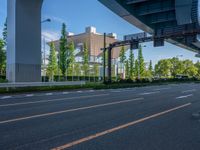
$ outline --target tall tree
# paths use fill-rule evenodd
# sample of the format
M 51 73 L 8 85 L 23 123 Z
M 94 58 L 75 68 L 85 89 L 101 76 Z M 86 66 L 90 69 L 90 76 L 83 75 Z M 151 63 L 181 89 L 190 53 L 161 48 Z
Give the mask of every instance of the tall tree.
M 151 75 L 153 75 L 153 71 L 152 60 L 150 60 L 148 70 L 149 71 Z
M 75 53 L 74 55 L 75 49 L 74 42 L 70 42 L 68 46 L 67 56 L 67 60 L 68 70 L 67 71 L 68 75 L 73 75 L 73 69 L 75 61 Z
M 75 63 L 74 68 L 75 76 L 79 76 L 80 78 L 81 74 L 81 67 L 79 63 Z
M 129 65 L 130 70 L 129 68 L 130 73 L 129 74 L 131 79 L 133 79 L 135 74 L 134 67 L 135 69 L 134 65 L 135 61 L 134 63 L 135 59 L 134 61 L 134 55 L 133 50 L 130 50 L 129 61 L 130 64 Z
M 84 43 L 83 52 L 83 65 L 84 75 L 87 76 L 88 76 L 89 70 L 89 53 L 88 48 L 86 43 Z
M 6 53 L 4 49 L 5 44 L 3 40 L 1 38 L 0 41 L 0 75 L 5 75 L 6 69 Z
M 130 71 L 129 60 L 126 60 L 125 63 L 126 77 L 126 78 L 130 78 Z
M 57 61 L 56 51 L 55 46 L 53 42 L 51 42 L 50 45 L 50 51 L 49 60 L 48 58 L 49 62 L 47 68 L 47 73 L 49 76 L 51 81 L 54 81 L 54 77 L 57 72 L 58 68 Z
M 60 48 L 59 61 L 59 65 L 61 72 L 64 78 L 66 76 L 67 66 L 68 68 L 67 59 L 67 39 L 66 26 L 64 22 L 62 25 L 62 28 L 60 42 Z
M 145 64 L 142 52 L 142 47 L 140 44 L 138 54 L 139 70 L 139 72 L 141 77 L 144 77 L 145 71 Z
M 94 64 L 94 76 L 97 77 L 99 76 L 99 64 L 95 63 L 97 64 Z
M 135 76 L 138 77 L 139 77 L 139 63 L 137 59 L 135 61 Z
M 4 24 L 3 33 L 2 32 L 4 42 L 6 47 L 7 43 L 7 17 L 6 20 Z
M 122 46 L 120 52 L 119 56 L 120 58 L 121 67 L 123 71 L 124 74 L 124 64 L 126 59 L 125 48 L 126 47 Z M 124 79 L 124 76 L 123 77 Z
M 123 46 L 122 45 L 120 52 L 120 56 L 119 54 L 120 58 L 120 63 L 124 64 L 126 59 L 125 51 L 125 47 Z

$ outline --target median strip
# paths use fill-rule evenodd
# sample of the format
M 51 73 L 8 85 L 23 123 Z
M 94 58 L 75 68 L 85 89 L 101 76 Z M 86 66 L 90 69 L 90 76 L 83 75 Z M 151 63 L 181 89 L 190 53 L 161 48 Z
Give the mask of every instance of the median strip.
M 16 106 L 23 105 L 34 104 L 41 103 L 54 102 L 68 100 L 76 99 L 89 98 L 95 97 L 106 96 L 110 94 L 98 94 L 100 95 L 96 95 L 82 96 L 77 97 L 63 98 L 58 99 L 44 100 L 39 101 L 27 102 L 16 103 L 6 104 L 0 105 L 0 107 L 5 107 Z
M 65 113 L 78 111 L 82 110 L 86 110 L 95 108 L 99 108 L 101 107 L 115 105 L 119 104 L 132 102 L 135 101 L 143 100 L 145 98 L 135 98 L 137 99 L 126 100 L 114 102 L 107 103 L 95 105 L 90 106 L 82 107 L 71 109 L 60 111 L 48 113 L 36 115 L 25 117 L 13 119 L 2 121 L 0 121 L 0 124 L 10 123 L 20 121 L 31 119 L 37 118 L 50 116 L 55 115 L 61 114 Z
M 187 103 L 187 104 L 182 105 L 165 111 L 158 113 L 155 114 L 144 118 L 142 118 L 138 120 L 124 124 L 120 126 L 118 126 L 114 128 L 108 129 L 110 130 L 105 130 L 105 131 L 94 134 L 87 137 L 82 138 L 80 139 L 66 144 L 52 149 L 50 150 L 62 150 L 73 147 L 74 146 L 78 145 L 85 142 L 98 138 L 117 131 L 120 130 L 124 129 L 129 127 L 143 122 L 160 116 L 164 115 L 177 110 L 187 107 L 190 105 L 191 105 L 191 103 Z

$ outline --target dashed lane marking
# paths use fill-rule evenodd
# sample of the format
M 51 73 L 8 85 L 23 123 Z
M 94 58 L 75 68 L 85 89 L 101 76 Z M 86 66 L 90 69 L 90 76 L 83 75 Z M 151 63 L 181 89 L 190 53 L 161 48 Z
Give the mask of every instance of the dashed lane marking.
M 186 93 L 195 92 L 197 90 L 195 89 L 190 89 L 192 90 L 188 90 L 182 91 L 182 93 Z
M 160 91 L 155 91 L 157 92 L 149 92 L 141 93 L 138 95 L 148 95 L 160 93 Z
M 5 96 L 1 97 L 1 99 L 8 99 L 13 97 L 11 96 Z
M 36 115 L 30 116 L 19 118 L 12 119 L 3 121 L 0 121 L 0 124 L 10 123 L 19 121 L 31 119 L 36 118 L 45 117 L 55 115 L 71 112 L 79 111 L 82 110 L 86 110 L 90 109 L 103 107 L 108 106 L 115 105 L 119 104 L 132 102 L 135 101 L 143 100 L 145 98 L 136 98 L 134 99 L 125 100 L 114 102 L 106 103 L 95 105 L 88 106 L 84 107 L 82 107 L 71 109 L 60 111 L 48 113 Z
M 23 105 L 34 104 L 41 103 L 54 102 L 68 100 L 76 99 L 89 98 L 95 97 L 106 96 L 110 94 L 100 94 L 98 95 L 94 95 L 84 96 L 74 97 L 64 98 L 56 99 L 46 100 L 36 101 L 28 102 L 14 103 L 0 105 L 0 107 L 4 107 L 17 106 Z
M 177 99 L 181 99 L 191 97 L 194 95 L 192 94 L 188 94 L 190 95 L 185 95 L 177 97 L 175 98 Z

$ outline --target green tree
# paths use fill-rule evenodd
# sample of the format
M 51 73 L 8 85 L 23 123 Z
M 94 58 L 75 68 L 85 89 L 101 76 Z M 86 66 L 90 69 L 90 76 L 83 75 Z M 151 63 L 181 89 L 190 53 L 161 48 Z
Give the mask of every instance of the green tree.
M 75 76 L 81 76 L 81 67 L 79 63 L 75 63 L 74 68 Z
M 173 57 L 175 58 L 170 59 L 172 65 L 171 70 L 171 74 L 174 78 L 177 74 L 183 74 L 184 68 L 183 62 L 178 59 L 179 58 Z
M 59 61 L 59 66 L 62 74 L 64 78 L 65 78 L 68 65 L 67 62 L 67 48 L 68 50 L 67 45 L 67 37 L 66 30 L 66 26 L 63 22 L 62 27 L 60 42 L 60 52 L 59 56 L 60 54 L 59 58 L 60 56 Z
M 151 73 L 152 74 L 153 74 L 153 70 L 152 61 L 151 59 L 149 65 L 148 69 Z
M 195 62 L 195 67 L 197 68 L 198 72 L 197 76 L 200 77 L 200 63 L 199 60 L 196 64 Z
M 130 71 L 129 60 L 126 60 L 125 63 L 126 77 L 126 78 L 130 78 Z
M 134 55 L 133 50 L 130 50 L 129 61 L 129 69 L 130 67 L 129 71 L 130 73 L 129 74 L 131 79 L 133 79 L 135 74 L 134 67 L 135 69 L 134 65 L 135 61 L 134 63 L 135 59 L 134 61 Z
M 184 72 L 183 70 L 184 75 L 187 75 L 191 77 L 196 76 L 198 73 L 198 68 L 196 67 L 195 66 L 191 60 L 184 60 L 183 62 L 184 68 Z
M 4 24 L 3 33 L 2 32 L 4 43 L 6 44 L 4 46 L 8 45 L 7 44 L 7 17 L 6 20 Z
M 147 73 L 147 77 L 148 77 L 152 78 L 153 76 L 153 71 L 152 60 L 150 60 L 149 64 L 148 71 L 146 71 Z
M 119 54 L 120 58 L 120 63 L 124 64 L 126 59 L 125 51 L 125 47 L 123 46 L 122 45 L 120 52 L 120 56 Z
M 142 47 L 140 44 L 138 54 L 139 70 L 139 72 L 141 77 L 144 77 L 145 71 L 145 64 L 142 52 Z
M 98 77 L 100 72 L 99 71 L 99 64 L 95 63 L 97 64 L 94 64 L 94 76 L 97 77 Z
M 125 51 L 125 47 L 123 46 L 122 45 L 119 56 L 120 58 L 121 67 L 124 73 L 124 65 L 126 58 Z
M 90 75 L 88 74 L 89 66 L 89 53 L 88 48 L 86 43 L 84 43 L 83 54 L 83 67 L 84 75 L 86 76 Z
M 3 40 L 1 38 L 0 41 L 0 75 L 5 75 L 6 69 L 6 53 L 4 49 L 5 44 Z
M 139 64 L 137 58 L 135 61 L 135 76 L 138 77 L 139 77 Z
M 164 60 L 160 60 L 155 66 L 155 74 L 161 77 L 169 77 L 171 74 L 171 69 L 172 65 L 170 60 L 168 59 L 162 59 Z
M 67 71 L 68 75 L 71 75 L 72 77 L 73 73 L 73 68 L 75 61 L 75 56 L 74 51 L 75 53 L 75 47 L 73 42 L 70 42 L 68 46 L 67 57 L 68 70 Z
M 54 81 L 54 77 L 57 72 L 58 68 L 57 61 L 56 51 L 55 46 L 53 42 L 51 42 L 50 45 L 50 51 L 49 60 L 48 58 L 49 62 L 47 68 L 47 74 L 48 74 L 51 81 Z

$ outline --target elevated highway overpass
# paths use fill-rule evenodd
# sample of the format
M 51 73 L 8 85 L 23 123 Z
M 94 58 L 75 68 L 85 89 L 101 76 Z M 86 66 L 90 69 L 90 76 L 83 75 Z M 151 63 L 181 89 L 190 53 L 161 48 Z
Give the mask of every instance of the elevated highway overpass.
M 133 25 L 146 32 L 152 34 L 155 38 L 155 43 L 154 41 L 155 46 L 160 46 L 163 44 L 162 40 L 166 40 L 171 43 L 183 48 L 196 52 L 200 52 L 200 41 L 198 33 L 200 33 L 199 27 L 200 23 L 200 0 L 98 0 L 111 10 L 118 15 Z

